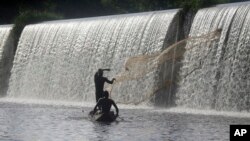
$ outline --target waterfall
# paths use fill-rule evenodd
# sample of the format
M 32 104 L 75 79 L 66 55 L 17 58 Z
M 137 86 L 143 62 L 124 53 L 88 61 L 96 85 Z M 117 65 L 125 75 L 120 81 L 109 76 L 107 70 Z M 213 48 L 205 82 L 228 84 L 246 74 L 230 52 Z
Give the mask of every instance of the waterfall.
M 197 46 L 185 52 L 183 63 L 180 74 L 182 79 L 178 86 L 180 86 L 177 93 L 177 104 L 180 106 L 204 109 L 231 110 L 235 111 L 250 110 L 250 32 L 249 28 L 250 22 L 250 7 L 249 3 L 242 3 L 244 4 L 222 5 L 215 7 L 202 9 L 198 11 L 193 22 L 190 33 L 190 36 L 198 36 L 218 29 L 222 29 L 220 38 L 218 40 L 207 43 L 203 43 L 198 41 L 195 43 Z M 194 45 L 192 44 L 188 44 L 187 47 Z
M 111 79 L 124 70 L 123 66 L 126 59 L 131 56 L 150 54 L 161 51 L 169 45 L 175 42 L 176 38 L 176 20 L 178 20 L 178 10 L 169 10 L 165 11 L 158 11 L 141 13 L 99 17 L 71 20 L 66 20 L 47 22 L 36 24 L 26 26 L 20 38 L 13 64 L 7 97 L 39 99 L 77 101 L 95 101 L 94 75 L 98 68 L 110 68 L 111 72 L 105 72 L 104 75 Z M 155 71 L 144 78 L 137 80 L 133 80 L 116 84 L 112 92 L 112 98 L 118 99 L 124 102 L 132 100 L 142 99 L 147 96 L 147 92 L 153 90 L 159 74 Z
M 13 54 L 13 42 L 11 34 L 12 25 L 1 25 L 0 28 L 0 96 L 2 96 L 6 95 L 6 93 L 8 86 L 8 82 L 10 74 L 10 70 L 12 66 Z

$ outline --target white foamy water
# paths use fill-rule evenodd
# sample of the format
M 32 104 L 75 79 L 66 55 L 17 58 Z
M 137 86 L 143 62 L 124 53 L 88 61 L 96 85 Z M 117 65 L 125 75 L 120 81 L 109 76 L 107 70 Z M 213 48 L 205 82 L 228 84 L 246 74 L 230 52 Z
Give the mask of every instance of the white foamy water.
M 249 43 L 250 33 L 249 27 L 250 23 L 250 4 L 244 3 L 243 4 L 233 5 L 227 5 L 199 10 L 194 19 L 190 33 L 190 36 L 197 36 L 214 31 L 217 29 L 222 29 L 220 39 L 209 43 L 202 43 L 198 41 L 195 44 L 199 46 L 186 51 L 183 62 L 183 66 L 181 69 L 181 75 L 182 79 L 179 90 L 177 94 L 178 99 L 176 104 L 186 107 L 205 109 L 213 109 L 231 111 L 250 111 L 250 41 Z M 189 47 L 193 44 L 188 44 Z
M 111 72 L 103 73 L 110 78 L 114 77 L 119 73 L 124 70 L 123 65 L 128 57 L 141 54 L 149 54 L 163 50 L 166 46 L 163 45 L 175 42 L 176 26 L 177 14 L 179 10 L 169 10 L 167 11 L 161 11 L 132 14 L 91 18 L 72 20 L 66 20 L 50 22 L 26 26 L 22 33 L 18 46 L 15 58 L 7 96 L 17 98 L 25 98 L 68 101 L 94 101 L 94 75 L 98 68 L 110 68 Z M 116 83 L 112 93 L 112 97 L 122 102 L 131 101 L 136 101 L 147 98 L 148 91 L 151 91 L 158 80 L 154 78 L 160 74 L 152 72 L 151 74 L 138 80 L 133 80 L 128 82 Z
M 10 70 L 12 65 L 13 57 L 13 42 L 11 34 L 12 25 L 0 25 L 0 97 L 6 95 L 6 93 L 8 85 L 8 81 L 10 74 Z

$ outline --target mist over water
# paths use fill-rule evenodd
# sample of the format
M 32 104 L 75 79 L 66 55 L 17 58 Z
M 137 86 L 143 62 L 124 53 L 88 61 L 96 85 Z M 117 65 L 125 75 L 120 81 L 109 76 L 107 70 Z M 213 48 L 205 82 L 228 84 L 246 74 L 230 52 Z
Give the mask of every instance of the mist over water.
M 250 68 L 249 70 L 250 62 L 250 51 L 249 44 L 250 33 L 249 28 L 250 16 L 249 12 L 250 8 L 249 4 L 240 5 L 221 6 L 199 10 L 194 19 L 190 33 L 190 36 L 196 36 L 213 31 L 217 29 L 221 29 L 221 38 L 208 44 L 200 43 L 198 40 L 195 44 L 200 45 L 184 53 L 183 67 L 181 69 L 181 75 L 182 79 L 179 90 L 177 94 L 178 99 L 177 104 L 188 107 L 193 107 L 203 109 L 210 109 L 225 110 L 240 111 L 244 110 L 248 111 L 250 106 Z

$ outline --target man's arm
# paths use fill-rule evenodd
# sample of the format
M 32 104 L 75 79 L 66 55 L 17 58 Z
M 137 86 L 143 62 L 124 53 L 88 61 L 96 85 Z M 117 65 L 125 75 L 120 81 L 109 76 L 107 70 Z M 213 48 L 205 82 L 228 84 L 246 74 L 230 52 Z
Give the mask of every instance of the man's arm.
M 105 77 L 105 82 L 110 83 L 108 84 L 113 84 L 113 82 L 117 79 L 113 78 L 111 81 L 106 78 Z
M 116 110 L 116 116 L 120 115 L 119 114 L 119 110 L 117 106 L 113 100 L 112 103 Z
M 100 69 L 97 71 L 110 71 L 110 69 Z
M 110 69 L 102 69 L 102 71 L 110 71 Z
M 94 115 L 96 113 L 98 104 L 95 105 L 97 106 L 95 106 L 92 114 Z
M 95 114 L 97 110 L 97 108 L 100 104 L 101 102 L 100 101 L 102 100 L 99 99 L 95 107 L 94 106 L 93 114 Z

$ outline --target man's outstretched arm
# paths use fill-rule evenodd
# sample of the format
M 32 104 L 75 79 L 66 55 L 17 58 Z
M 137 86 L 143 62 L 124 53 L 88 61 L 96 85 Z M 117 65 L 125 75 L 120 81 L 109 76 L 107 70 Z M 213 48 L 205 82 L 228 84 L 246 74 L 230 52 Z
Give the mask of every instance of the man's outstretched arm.
M 99 69 L 102 71 L 110 71 L 110 69 Z
M 111 81 L 106 78 L 105 81 L 110 84 L 114 84 L 112 83 L 117 79 L 113 78 Z

